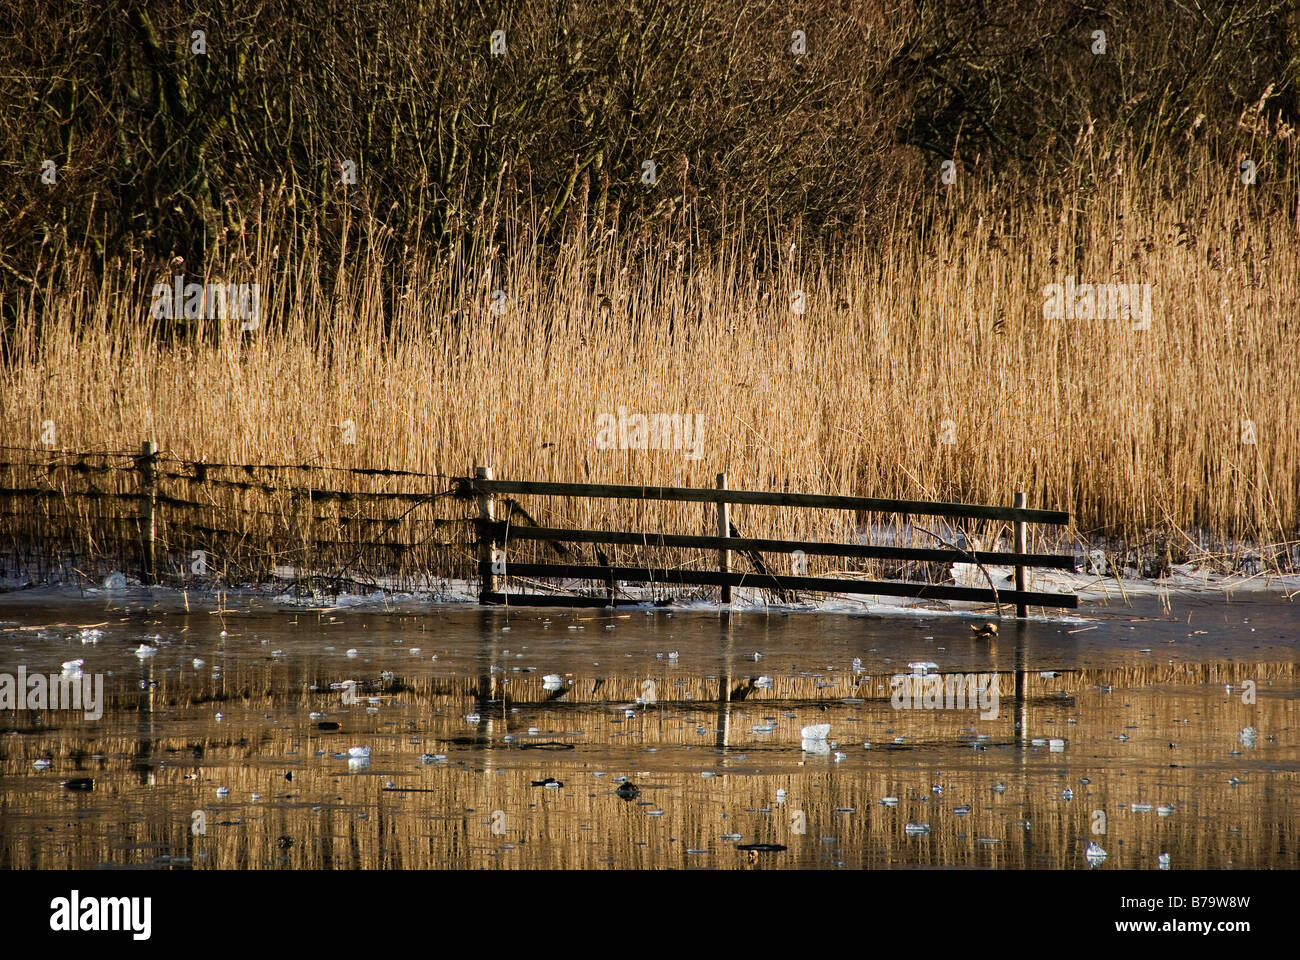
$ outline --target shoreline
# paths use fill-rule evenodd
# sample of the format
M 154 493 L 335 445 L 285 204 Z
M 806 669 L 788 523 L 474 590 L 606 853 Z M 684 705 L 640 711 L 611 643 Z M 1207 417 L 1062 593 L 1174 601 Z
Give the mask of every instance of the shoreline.
M 138 579 L 114 573 L 97 584 L 60 582 L 20 585 L 0 580 L 0 607 L 29 602 L 39 606 L 98 601 L 159 604 L 163 607 L 222 612 L 229 601 L 238 602 L 243 609 L 282 610 L 289 612 L 426 608 L 463 609 L 470 606 L 483 610 L 558 609 L 526 605 L 479 605 L 476 580 L 444 580 L 431 590 L 377 586 L 304 596 L 294 595 L 291 582 L 186 588 L 163 585 L 144 586 Z M 1300 575 L 1220 575 L 1206 571 L 1188 572 L 1157 580 L 1102 578 L 1084 574 L 1034 573 L 1033 588 L 1076 592 L 1081 603 L 1077 611 L 1030 612 L 1029 621 L 1077 620 L 1091 610 L 1139 602 L 1201 599 L 1231 604 L 1235 598 L 1295 602 L 1300 596 Z M 705 612 L 808 614 L 987 617 L 996 616 L 992 604 L 873 596 L 828 595 L 812 603 L 785 604 L 764 602 L 762 589 L 735 588 L 731 606 L 685 594 L 665 598 L 648 588 L 624 588 L 618 607 L 570 608 L 575 612 L 655 610 Z M 1003 619 L 1014 619 L 1012 605 L 1003 604 Z

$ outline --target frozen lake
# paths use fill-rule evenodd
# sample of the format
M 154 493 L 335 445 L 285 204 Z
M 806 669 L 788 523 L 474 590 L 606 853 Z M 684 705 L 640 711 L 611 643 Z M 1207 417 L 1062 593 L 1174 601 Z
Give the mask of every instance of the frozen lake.
M 958 616 L 741 613 L 683 610 L 552 611 L 410 604 L 327 610 L 287 610 L 255 597 L 227 597 L 221 610 L 137 591 L 84 601 L 56 592 L 0 594 L 0 676 L 76 674 L 103 679 L 102 718 L 58 710 L 0 709 L 0 868 L 282 869 L 287 868 L 976 868 L 1159 869 L 1163 853 L 1170 868 L 1300 868 L 1300 757 L 1295 604 L 1275 595 L 1086 605 L 1074 615 L 1026 623 L 1003 620 L 996 639 L 972 632 L 986 620 Z M 896 708 L 894 676 L 919 672 L 994 678 L 997 709 Z M 829 724 L 825 740 L 803 740 L 803 727 Z

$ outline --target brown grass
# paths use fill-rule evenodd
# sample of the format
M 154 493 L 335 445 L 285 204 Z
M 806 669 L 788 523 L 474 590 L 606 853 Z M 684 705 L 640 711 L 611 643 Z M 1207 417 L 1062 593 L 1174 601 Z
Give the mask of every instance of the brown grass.
M 1300 436 L 1293 395 L 1300 378 L 1300 252 L 1293 218 L 1260 209 L 1231 166 L 1205 166 L 1194 175 L 1171 168 L 1134 175 L 1114 170 L 1077 186 L 1069 203 L 1010 204 L 996 189 L 956 185 L 916 208 L 901 208 L 889 233 L 827 254 L 805 255 L 796 231 L 768 270 L 739 242 L 692 245 L 686 217 L 651 242 L 569 243 L 545 257 L 524 238 L 436 261 L 413 254 L 398 282 L 379 270 L 380 232 L 336 264 L 280 261 L 278 220 L 268 216 L 236 237 L 209 278 L 262 284 L 262 326 L 242 335 L 235 320 L 178 327 L 148 319 L 150 285 L 166 278 L 128 269 L 93 285 L 69 258 L 21 305 L 0 373 L 1 444 L 41 450 L 41 422 L 54 421 L 57 450 L 134 449 L 147 437 L 176 457 L 239 463 L 316 463 L 465 475 L 487 463 L 498 477 L 707 486 L 724 470 L 733 487 L 1009 503 L 1014 490 L 1027 490 L 1030 505 L 1071 511 L 1080 535 L 1159 544 L 1176 559 L 1192 547 L 1248 540 L 1273 545 L 1297 539 Z M 1043 287 L 1069 275 L 1081 282 L 1151 283 L 1154 317 L 1145 331 L 1124 320 L 1044 320 Z M 597 450 L 596 417 L 622 405 L 631 411 L 704 414 L 703 457 L 688 461 L 679 450 Z M 701 506 L 595 503 L 564 516 L 527 503 L 538 519 L 642 529 L 703 530 Z M 846 536 L 850 518 L 742 507 L 735 517 L 745 535 Z M 509 295 L 504 315 L 489 309 L 495 288 Z M 790 309 L 794 290 L 805 291 L 806 313 Z M 1243 419 L 1253 422 L 1256 444 L 1243 443 Z M 355 445 L 342 442 L 344 420 L 355 425 Z M 952 421 L 953 444 L 940 443 L 944 420 Z

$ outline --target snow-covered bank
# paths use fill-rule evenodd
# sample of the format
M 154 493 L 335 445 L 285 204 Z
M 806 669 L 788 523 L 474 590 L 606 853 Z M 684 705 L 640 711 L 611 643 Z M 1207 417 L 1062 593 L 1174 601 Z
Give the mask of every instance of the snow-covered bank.
M 320 611 L 359 608 L 454 606 L 478 603 L 478 582 L 470 580 L 439 580 L 418 584 L 380 579 L 366 585 L 350 584 L 335 593 L 321 589 L 307 594 L 290 582 L 239 585 L 145 586 L 137 579 L 116 571 L 95 584 L 72 574 L 59 581 L 39 585 L 13 579 L 0 582 L 0 593 L 9 601 L 101 600 L 128 603 L 148 600 L 170 606 L 221 609 L 230 605 Z M 1231 600 L 1234 595 L 1272 594 L 1289 599 L 1300 595 L 1300 574 L 1279 575 L 1221 573 L 1193 563 L 1171 567 L 1168 575 L 1157 579 L 1059 571 L 1030 571 L 1027 586 L 1033 591 L 1077 593 L 1083 610 L 1091 604 L 1123 602 L 1130 598 L 1195 596 Z M 778 605 L 767 590 L 741 587 L 734 590 L 731 610 L 751 612 L 764 609 L 854 614 L 933 615 L 970 615 L 991 613 L 991 604 L 896 597 L 804 594 L 806 602 Z M 659 606 L 696 610 L 721 609 L 709 587 L 679 590 L 621 585 L 618 597 L 649 609 Z M 964 585 L 1011 589 L 1013 568 L 957 564 L 952 567 L 953 582 Z M 590 584 L 575 582 L 554 584 L 553 593 L 575 595 L 590 590 Z M 531 584 L 517 589 L 531 593 L 546 591 Z M 1045 612 L 1031 607 L 1031 615 Z

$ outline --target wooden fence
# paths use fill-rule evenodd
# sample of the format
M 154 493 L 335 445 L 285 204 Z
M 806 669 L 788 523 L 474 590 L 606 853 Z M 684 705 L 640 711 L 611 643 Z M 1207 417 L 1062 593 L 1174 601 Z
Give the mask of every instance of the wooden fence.
M 113 570 L 138 575 L 143 582 L 176 586 L 219 587 L 289 581 L 299 590 L 333 592 L 364 586 L 439 590 L 438 579 L 467 578 L 475 573 L 470 504 L 459 502 L 451 495 L 449 476 L 400 470 L 338 467 L 315 464 L 220 463 L 176 458 L 146 440 L 137 451 L 71 451 L 0 448 L 0 579 L 39 582 L 79 575 L 91 580 Z
M 718 474 L 716 489 L 496 480 L 488 467 L 477 467 L 474 478 L 458 481 L 458 496 L 475 496 L 479 505 L 477 530 L 481 603 L 513 603 L 523 605 L 589 606 L 640 602 L 615 596 L 617 584 L 629 582 L 719 586 L 723 603 L 731 603 L 733 587 L 752 587 L 788 593 L 798 591 L 833 594 L 875 595 L 1016 605 L 1018 617 L 1026 617 L 1029 606 L 1076 608 L 1079 602 L 1075 594 L 1027 591 L 1024 571 L 1033 567 L 1074 570 L 1074 556 L 1026 552 L 1029 524 L 1067 525 L 1068 513 L 1026 508 L 1024 493 L 1017 493 L 1011 507 L 845 496 L 733 490 L 726 487 L 726 474 Z M 937 548 L 923 548 L 738 537 L 728 511 L 731 504 L 797 507 L 902 515 L 904 524 L 910 516 L 1001 521 L 1014 525 L 1014 551 L 969 550 L 945 541 Z M 652 500 L 716 504 L 717 536 L 546 527 L 497 519 L 497 499 L 509 494 L 551 497 Z M 760 555 L 764 553 L 786 554 L 792 557 L 818 556 L 972 564 L 984 572 L 987 588 L 943 584 L 768 573 Z M 507 559 L 511 542 L 618 544 L 652 548 L 684 548 L 717 552 L 717 568 L 709 570 L 608 564 L 514 563 Z M 525 593 L 505 594 L 500 588 L 505 577 L 564 579 L 603 582 L 604 597 Z M 990 565 L 1014 567 L 1014 590 L 998 590 L 986 568 Z M 733 554 L 744 551 L 757 569 L 753 572 L 733 571 Z
M 217 587 L 291 580 L 313 593 L 352 585 L 433 590 L 478 574 L 481 602 L 600 607 L 646 602 L 645 592 L 633 597 L 619 585 L 719 588 L 724 604 L 738 587 L 768 590 L 780 602 L 794 602 L 800 593 L 894 596 L 1014 605 L 1023 617 L 1029 606 L 1077 607 L 1077 597 L 1025 589 L 1025 572 L 1029 568 L 1074 569 L 1074 556 L 1027 551 L 1028 526 L 1068 523 L 1068 514 L 1027 508 L 1018 493 L 1012 507 L 727 489 L 724 474 L 715 489 L 497 480 L 483 467 L 472 477 L 309 464 L 222 464 L 172 458 L 146 440 L 138 452 L 21 451 L 0 461 L 0 578 L 12 570 L 91 575 L 95 569 L 138 571 L 143 582 Z M 910 528 L 929 536 L 928 546 L 742 536 L 730 508 L 798 508 L 1012 525 L 1012 552 L 967 549 L 911 522 Z M 673 512 L 626 511 L 657 530 L 592 529 L 591 502 L 658 501 L 667 505 L 698 503 L 709 510 L 695 534 L 662 532 L 680 520 Z M 806 576 L 807 557 L 853 560 L 856 568 L 826 576 Z M 971 586 L 943 582 L 952 564 L 969 564 L 985 585 Z M 1000 590 L 987 568 L 1013 567 L 1014 588 Z M 545 583 L 529 593 L 506 593 L 505 581 Z M 513 496 L 543 498 L 538 521 Z M 566 589 L 563 580 L 602 584 L 595 591 Z M 834 521 L 816 529 L 838 531 L 859 527 Z M 716 567 L 700 567 L 700 552 L 716 557 Z M 776 565 L 795 562 L 791 574 L 775 573 Z M 571 562 L 589 548 L 593 562 Z M 543 562 L 544 550 L 566 562 Z

